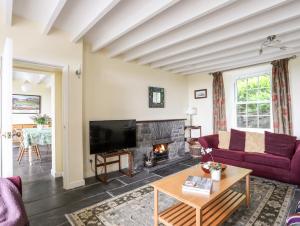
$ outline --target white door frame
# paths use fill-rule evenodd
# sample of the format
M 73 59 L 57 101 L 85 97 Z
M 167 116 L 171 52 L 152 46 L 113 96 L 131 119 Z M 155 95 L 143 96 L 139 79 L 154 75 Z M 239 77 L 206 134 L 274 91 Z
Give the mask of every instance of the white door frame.
M 32 61 L 16 58 L 15 57 L 14 61 L 31 64 L 31 65 L 35 65 L 47 68 L 57 69 L 61 70 L 62 74 L 62 124 L 63 122 L 62 129 L 63 127 L 62 136 L 62 140 L 63 162 L 63 186 L 65 189 L 69 187 L 70 182 L 69 175 L 69 169 L 68 165 L 69 165 L 68 159 L 69 153 L 69 144 L 68 146 L 69 138 L 69 117 L 68 113 L 69 93 L 69 65 L 62 65 L 50 64 L 34 61 Z
M 1 131 L 0 132 L 1 137 L 0 138 L 0 155 L 1 153 L 0 160 L 0 176 L 6 177 L 13 176 L 13 161 L 12 138 L 12 128 L 11 124 L 12 118 L 12 76 L 13 70 L 12 72 L 13 64 L 13 42 L 11 38 L 6 38 L 4 44 L 3 55 L 1 59 L 1 73 L 0 94 L 1 102 L 0 127 Z M 2 59 L 6 62 L 3 64 Z M 4 107 L 6 109 L 3 111 Z M 2 88 L 5 87 L 5 89 Z

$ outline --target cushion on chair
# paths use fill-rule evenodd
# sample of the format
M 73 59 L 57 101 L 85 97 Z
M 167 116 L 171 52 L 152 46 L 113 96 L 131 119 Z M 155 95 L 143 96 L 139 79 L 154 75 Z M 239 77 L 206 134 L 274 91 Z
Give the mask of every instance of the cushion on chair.
M 286 157 L 291 158 L 293 155 L 295 150 L 296 140 L 297 138 L 294 136 L 287 135 L 283 134 L 278 134 L 272 133 L 265 131 L 265 152 L 271 154 Z
M 261 165 L 269 166 L 282 169 L 289 170 L 290 168 L 290 159 L 285 157 L 273 155 L 265 153 L 264 154 L 260 153 L 245 153 L 244 158 L 245 162 L 253 163 Z
M 265 136 L 263 133 L 251 132 L 246 132 L 245 148 L 245 152 L 249 152 L 264 153 L 265 151 Z
M 239 151 L 244 151 L 245 149 L 245 143 L 246 133 L 244 131 L 234 130 L 236 129 L 231 129 L 230 144 L 229 148 L 230 150 Z
M 218 148 L 221 149 L 229 149 L 230 139 L 230 132 L 226 131 L 220 131 L 218 132 L 219 138 L 219 143 Z

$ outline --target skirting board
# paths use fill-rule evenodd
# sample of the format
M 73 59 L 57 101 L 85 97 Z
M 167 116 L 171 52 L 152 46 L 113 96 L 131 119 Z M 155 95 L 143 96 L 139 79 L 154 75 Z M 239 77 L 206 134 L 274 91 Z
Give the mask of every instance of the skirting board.
M 56 178 L 59 177 L 63 177 L 63 172 L 56 172 L 55 170 L 51 169 L 51 175 Z
M 68 189 L 66 190 L 76 188 L 82 186 L 86 185 L 85 184 L 85 180 L 83 179 L 80 180 L 71 182 L 69 184 L 65 184 L 64 182 L 64 189 Z

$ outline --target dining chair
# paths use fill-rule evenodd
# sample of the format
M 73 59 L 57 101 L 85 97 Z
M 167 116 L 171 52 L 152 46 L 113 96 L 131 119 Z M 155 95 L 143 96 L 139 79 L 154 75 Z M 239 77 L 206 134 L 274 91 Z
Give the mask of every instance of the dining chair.
M 28 153 L 28 148 L 25 148 L 24 142 L 24 138 L 23 133 L 21 133 L 20 140 L 19 150 L 19 154 L 17 160 L 20 165 L 20 163 L 24 155 Z M 38 160 L 41 160 L 41 157 L 40 150 L 38 146 L 39 145 L 32 145 L 32 154 L 33 152 L 36 156 Z

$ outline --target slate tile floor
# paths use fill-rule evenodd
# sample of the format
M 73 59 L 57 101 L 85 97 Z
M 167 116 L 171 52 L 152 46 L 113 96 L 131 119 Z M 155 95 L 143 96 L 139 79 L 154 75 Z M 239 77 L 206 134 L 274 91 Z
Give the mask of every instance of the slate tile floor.
M 25 206 L 32 226 L 39 225 L 47 225 L 51 226 L 62 225 L 69 225 L 64 215 L 65 213 L 69 213 L 94 204 L 126 192 L 154 181 L 168 175 L 175 173 L 198 163 L 198 160 L 189 159 L 180 163 L 174 164 L 150 173 L 144 172 L 140 172 L 131 178 L 123 175 L 117 172 L 110 175 L 111 181 L 106 185 L 99 182 L 93 177 L 86 179 L 86 185 L 77 189 L 65 190 L 62 187 L 62 179 L 58 178 L 54 179 L 50 177 L 43 177 L 35 182 L 25 183 L 23 189 L 24 191 L 23 198 L 25 202 Z M 300 198 L 300 191 L 298 190 L 295 195 L 295 197 Z M 296 202 L 292 204 L 295 206 Z

